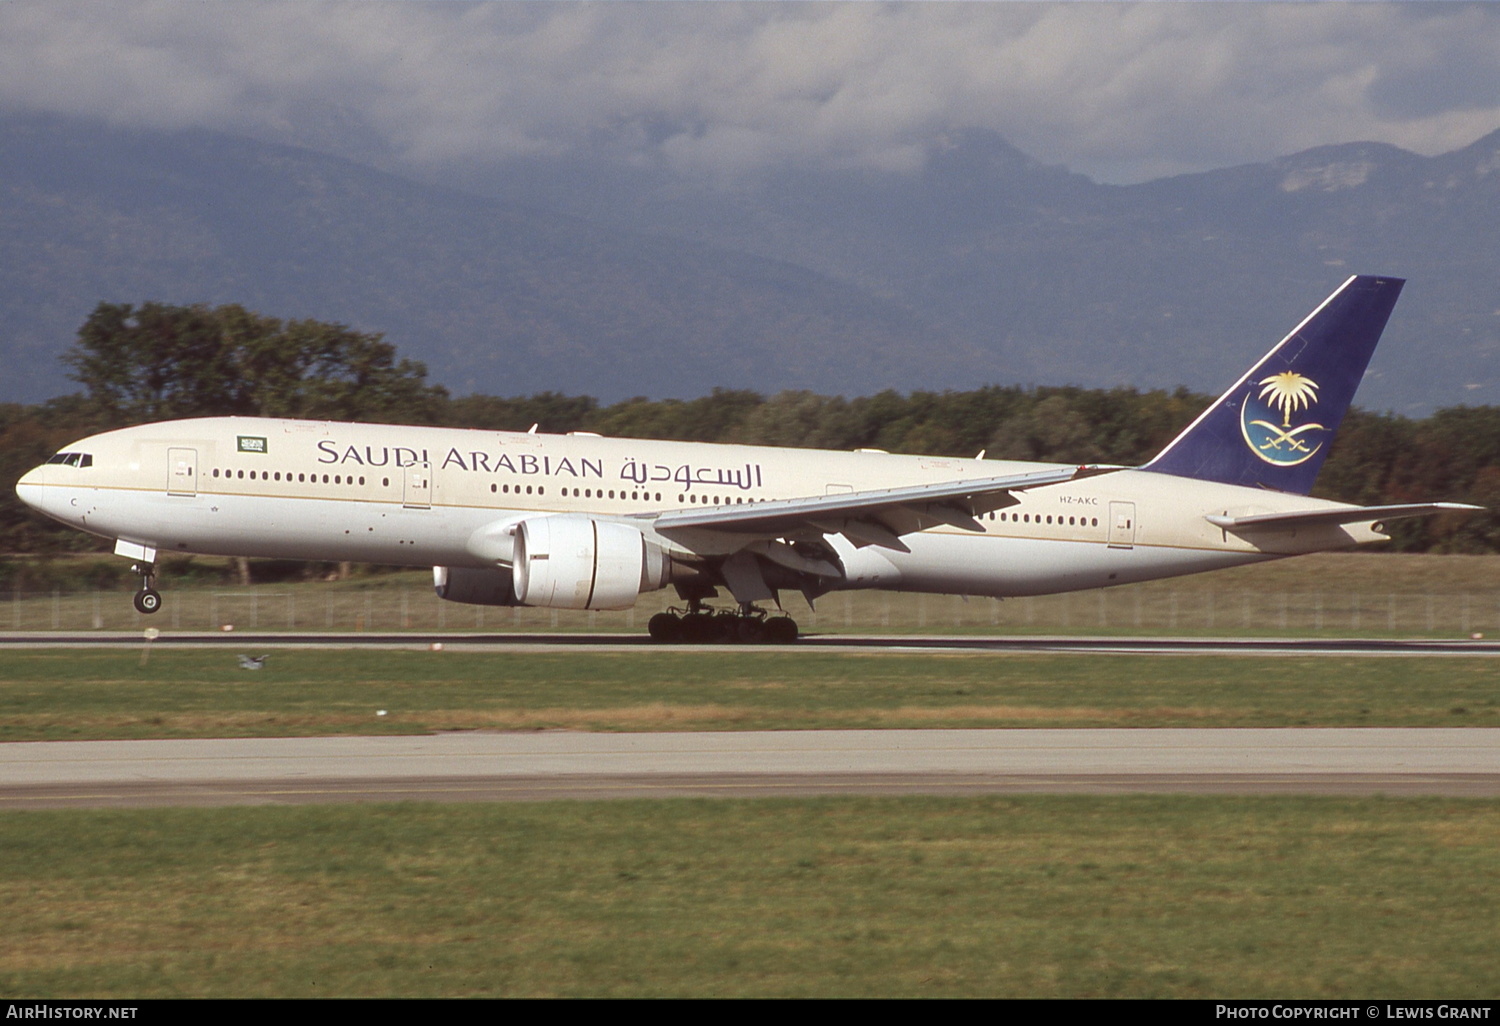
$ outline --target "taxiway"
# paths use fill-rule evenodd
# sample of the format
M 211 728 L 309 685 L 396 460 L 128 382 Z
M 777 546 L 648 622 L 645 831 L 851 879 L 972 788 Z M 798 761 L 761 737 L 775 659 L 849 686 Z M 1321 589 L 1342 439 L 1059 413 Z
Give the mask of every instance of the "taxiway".
M 788 646 L 657 644 L 643 634 L 594 633 L 358 632 L 171 632 L 163 632 L 151 644 L 162 648 L 242 647 L 427 649 L 436 643 L 451 651 L 598 651 L 817 652 L 821 651 L 906 652 L 1030 653 L 1299 655 L 1304 656 L 1500 656 L 1500 639 L 1298 638 L 1187 637 L 1083 635 L 915 635 L 809 634 Z M 0 632 L 0 649 L 124 647 L 138 648 L 145 643 L 140 632 L 83 631 L 79 632 Z
M 214 805 L 375 801 L 484 801 L 570 798 L 859 794 L 1089 793 L 1402 794 L 1500 797 L 1500 728 L 1285 728 L 1281 729 L 915 730 L 601 734 L 569 732 L 495 733 L 472 732 L 411 736 L 7 743 L 0 746 L 0 809 L 146 805 Z

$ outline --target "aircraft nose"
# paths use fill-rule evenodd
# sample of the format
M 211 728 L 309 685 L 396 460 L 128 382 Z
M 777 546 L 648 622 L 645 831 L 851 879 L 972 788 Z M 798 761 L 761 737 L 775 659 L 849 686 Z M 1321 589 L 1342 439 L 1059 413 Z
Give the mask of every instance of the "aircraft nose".
M 45 464 L 32 469 L 20 478 L 16 485 L 16 492 L 21 501 L 31 508 L 48 516 L 66 521 L 70 519 L 69 512 L 61 507 L 68 505 L 66 497 L 60 494 L 61 489 L 49 486 L 53 468 Z
M 17 481 L 16 490 L 18 497 L 28 506 L 35 509 L 41 509 L 42 494 L 44 490 L 42 482 L 44 467 L 39 466 L 27 472 Z

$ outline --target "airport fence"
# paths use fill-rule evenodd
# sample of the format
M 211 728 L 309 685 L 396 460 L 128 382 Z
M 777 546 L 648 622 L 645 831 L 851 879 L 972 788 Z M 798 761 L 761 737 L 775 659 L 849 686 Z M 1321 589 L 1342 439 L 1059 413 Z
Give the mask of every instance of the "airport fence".
M 953 633 L 1322 636 L 1370 635 L 1467 637 L 1500 634 L 1500 589 L 1460 591 L 1337 591 L 1204 588 L 1159 582 L 1105 590 L 1006 600 L 878 592 L 822 596 L 810 610 L 799 596 L 782 596 L 805 633 Z M 165 590 L 163 610 L 150 618 L 134 611 L 129 592 L 101 590 L 80 592 L 10 593 L 7 609 L 0 605 L 0 629 L 21 632 L 133 631 L 151 627 L 172 631 L 387 632 L 638 632 L 653 614 L 678 603 L 671 591 L 644 596 L 632 610 L 596 612 L 464 605 L 441 601 L 427 588 L 416 586 L 329 587 L 299 586 Z

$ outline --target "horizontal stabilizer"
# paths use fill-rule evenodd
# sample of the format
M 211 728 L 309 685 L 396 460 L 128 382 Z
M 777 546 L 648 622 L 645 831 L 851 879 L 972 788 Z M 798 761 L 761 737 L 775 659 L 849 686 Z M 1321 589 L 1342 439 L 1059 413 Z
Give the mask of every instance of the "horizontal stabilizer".
M 1430 515 L 1446 511 L 1473 511 L 1484 507 L 1458 503 L 1422 503 L 1363 507 L 1347 507 L 1248 515 L 1244 516 L 1208 515 L 1204 518 L 1213 525 L 1227 530 L 1276 529 L 1327 524 L 1342 524 L 1381 521 Z

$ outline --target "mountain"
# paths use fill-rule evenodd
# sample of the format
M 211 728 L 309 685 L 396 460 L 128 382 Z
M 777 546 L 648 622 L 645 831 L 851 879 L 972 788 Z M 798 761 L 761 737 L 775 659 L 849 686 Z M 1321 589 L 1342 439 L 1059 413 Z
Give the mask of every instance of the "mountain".
M 57 359 L 97 302 L 239 303 L 264 314 L 336 321 L 383 334 L 405 355 L 427 361 L 433 379 L 460 393 L 516 394 L 548 389 L 605 396 L 703 394 L 725 381 L 836 392 L 877 379 L 938 388 L 982 372 L 982 353 L 974 346 L 949 338 L 911 366 L 910 344 L 932 333 L 918 319 L 888 300 L 787 262 L 609 227 L 412 181 L 322 154 L 201 131 L 169 133 L 117 129 L 56 118 L 13 118 L 0 123 L 0 349 L 7 372 L 0 380 L 0 401 L 42 397 L 69 389 Z
M 1500 131 L 1456 152 L 1430 158 L 1370 142 L 1321 147 L 1268 162 L 1126 186 L 1107 186 L 1031 160 L 992 133 L 968 130 L 934 141 L 924 171 L 911 176 L 857 172 L 786 172 L 750 189 L 692 188 L 672 176 L 591 166 L 587 173 L 603 186 L 584 190 L 556 165 L 518 163 L 463 179 L 466 188 L 575 214 L 600 223 L 696 238 L 811 268 L 901 304 L 953 336 L 971 341 L 991 354 L 989 381 L 1221 389 L 1353 272 L 1391 274 L 1410 280 L 1359 398 L 1368 407 L 1418 414 L 1449 404 L 1500 403 L 1500 293 L 1495 239 L 1500 238 Z
M 1364 406 L 1422 415 L 1436 406 L 1500 402 L 1500 305 L 1494 239 L 1500 238 L 1500 131 L 1456 152 L 1429 158 L 1373 143 L 1325 146 L 1269 162 L 1117 187 L 1034 161 L 989 131 L 955 131 L 932 141 L 920 173 L 789 170 L 742 182 L 709 182 L 599 158 L 518 161 L 494 168 L 378 169 L 328 154 L 207 132 L 118 129 L 54 116 L 0 118 L 0 360 L 0 400 L 40 397 L 68 389 L 55 358 L 97 301 L 239 302 L 268 315 L 335 320 L 384 334 L 452 390 L 512 395 L 551 389 L 602 397 L 702 395 L 715 386 L 851 394 L 1017 382 L 1220 389 L 1353 272 L 1391 274 L 1411 279 L 1359 398 Z

